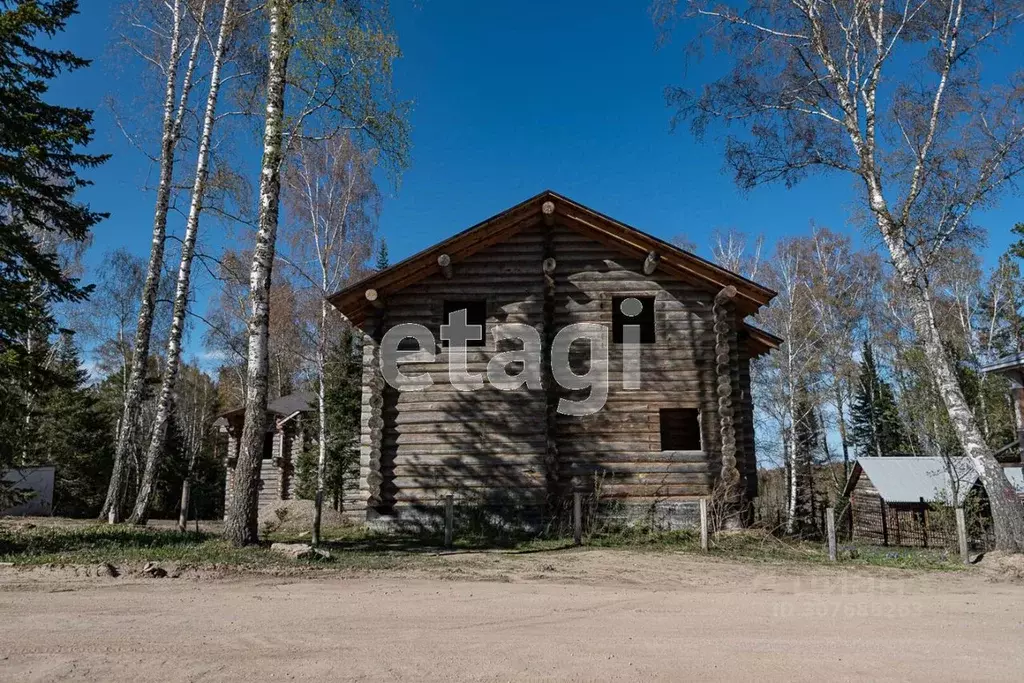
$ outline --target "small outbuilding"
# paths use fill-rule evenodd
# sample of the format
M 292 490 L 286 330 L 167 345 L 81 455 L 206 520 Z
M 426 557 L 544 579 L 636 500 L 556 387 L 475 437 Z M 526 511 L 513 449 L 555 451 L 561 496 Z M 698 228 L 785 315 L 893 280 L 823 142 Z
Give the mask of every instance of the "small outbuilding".
M 314 392 L 299 392 L 279 397 L 267 404 L 267 431 L 265 436 L 260 476 L 259 508 L 294 497 L 296 484 L 295 469 L 300 455 L 313 435 L 313 426 L 315 422 L 316 396 Z M 233 489 L 233 480 L 244 420 L 244 407 L 239 407 L 220 415 L 214 424 L 226 438 L 227 446 L 225 461 L 226 472 L 225 485 L 225 512 L 230 508 L 230 499 Z
M 857 461 L 843 494 L 850 500 L 850 523 L 853 539 L 893 546 L 941 546 L 954 539 L 955 530 L 940 510 L 966 506 L 970 496 L 976 496 L 976 522 L 973 536 L 987 536 L 990 532 L 986 497 L 974 467 L 966 457 L 892 456 L 888 457 L 862 457 Z M 1005 467 L 1007 476 L 1019 492 L 1024 491 L 1024 473 L 1017 467 Z
M 23 466 L 3 472 L 0 478 L 5 486 L 9 487 L 18 494 L 20 499 L 17 504 L 6 509 L 0 510 L 0 516 L 48 516 L 52 514 L 53 508 L 55 473 L 55 467 L 51 465 L 41 466 Z

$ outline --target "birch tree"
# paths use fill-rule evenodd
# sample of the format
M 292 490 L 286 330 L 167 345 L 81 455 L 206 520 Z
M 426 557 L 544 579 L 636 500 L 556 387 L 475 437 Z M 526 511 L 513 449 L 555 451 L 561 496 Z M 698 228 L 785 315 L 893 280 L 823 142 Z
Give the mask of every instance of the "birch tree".
M 158 178 L 149 259 L 139 307 L 130 369 L 117 438 L 113 468 L 106 498 L 100 514 L 112 524 L 120 521 L 129 453 L 137 437 L 139 409 L 142 400 L 149 356 L 149 347 L 164 257 L 168 212 L 171 198 L 177 147 L 180 140 L 201 45 L 200 37 L 207 0 L 193 4 L 194 0 L 169 0 L 140 5 L 134 2 L 125 3 L 124 10 L 127 25 L 136 31 L 136 35 L 125 33 L 123 41 L 136 56 L 164 77 L 161 132 L 158 158 Z
M 238 406 L 244 402 L 246 376 L 248 281 L 248 265 L 251 260 L 251 251 L 226 250 L 218 262 L 217 275 L 220 286 L 212 298 L 204 322 L 208 325 L 203 339 L 206 347 L 221 358 L 219 373 L 218 390 L 221 401 L 227 406 Z M 302 310 L 300 299 L 290 278 L 277 276 L 272 283 L 268 296 L 270 325 L 268 333 L 268 399 L 273 399 L 294 391 L 298 385 L 304 364 L 310 356 L 308 349 L 311 345 L 303 333 L 303 318 L 309 313 Z
M 751 280 L 757 280 L 762 258 L 762 251 L 764 247 L 764 235 L 759 235 L 751 242 L 743 232 L 729 229 L 725 231 L 713 231 L 711 238 L 711 250 L 714 262 L 723 267 Z
M 816 170 L 842 173 L 855 180 L 860 203 L 886 249 L 912 316 L 914 330 L 960 444 L 977 471 L 991 502 L 998 550 L 1024 551 L 1024 509 L 985 441 L 957 379 L 954 365 L 940 339 L 928 276 L 935 262 L 951 245 L 968 243 L 980 233 L 973 219 L 976 210 L 990 205 L 1014 186 L 1024 167 L 1024 92 L 1019 73 L 994 83 L 982 77 L 981 67 L 995 49 L 1010 42 L 1024 20 L 1024 2 L 967 3 L 962 0 L 856 0 L 754 0 L 745 3 L 657 0 L 654 6 L 655 19 L 666 26 L 681 13 L 703 22 L 696 49 L 709 45 L 730 60 L 725 76 L 704 85 L 698 94 L 684 87 L 669 90 L 669 100 L 681 121 L 689 121 L 699 135 L 715 122 L 742 127 L 744 135 L 725 135 L 725 158 L 742 188 L 777 181 L 792 185 Z
M 216 389 L 210 378 L 196 366 L 185 364 L 181 369 L 181 377 L 176 386 L 175 414 L 186 459 L 180 498 L 178 528 L 182 533 L 186 530 L 191 500 L 191 491 L 197 463 L 204 451 L 209 440 L 216 406 Z
M 361 138 L 371 140 L 394 171 L 402 169 L 407 155 L 406 106 L 394 99 L 391 87 L 391 67 L 399 54 L 390 25 L 389 9 L 386 3 L 329 1 L 304 3 L 297 0 L 268 0 L 266 10 L 268 19 L 266 101 L 258 207 L 258 225 L 250 270 L 245 416 L 234 480 L 234 489 L 223 533 L 236 546 L 258 541 L 258 513 L 257 500 L 260 463 L 267 418 L 269 302 L 278 227 L 282 165 L 289 147 L 300 137 L 325 137 L 344 128 Z
M 858 336 L 862 335 L 865 321 L 871 314 L 875 284 L 881 276 L 880 262 L 875 255 L 854 250 L 850 238 L 816 226 L 812 234 L 808 281 L 810 300 L 821 336 L 823 360 L 829 372 L 825 374 L 822 390 L 835 412 L 835 425 L 839 436 L 843 462 L 843 481 L 838 485 L 843 486 L 850 473 L 850 455 L 847 416 L 852 400 L 854 378 L 857 371 L 854 355 Z
M 319 545 L 328 449 L 326 383 L 327 359 L 332 342 L 341 332 L 341 318 L 328 302 L 327 297 L 364 272 L 373 250 L 376 223 L 380 209 L 380 194 L 372 177 L 376 153 L 362 151 L 348 135 L 338 135 L 327 139 L 301 141 L 295 147 L 294 159 L 285 175 L 285 203 L 291 218 L 286 225 L 285 253 L 279 257 L 294 273 L 310 295 L 315 311 L 310 311 L 313 324 L 308 336 L 312 339 L 312 361 L 318 406 L 318 450 L 311 543 Z
M 209 170 L 211 140 L 217 117 L 216 111 L 222 80 L 221 73 L 233 24 L 240 19 L 234 13 L 233 0 L 224 0 L 215 44 L 211 41 L 211 63 L 209 75 L 209 86 L 202 123 L 189 211 L 187 217 L 173 301 L 173 311 L 153 426 L 134 507 L 129 521 L 134 524 L 144 524 L 148 518 L 149 508 L 160 460 L 164 452 L 173 396 L 181 359 L 181 345 L 190 292 L 192 267 Z
M 813 419 L 811 415 L 817 404 L 821 371 L 822 334 L 815 317 L 807 282 L 812 265 L 809 245 L 805 239 L 793 238 L 778 243 L 770 261 L 762 266 L 762 279 L 779 292 L 770 308 L 762 314 L 761 321 L 769 329 L 783 337 L 784 343 L 760 365 L 756 378 L 764 396 L 776 406 L 772 413 L 776 417 L 782 438 L 787 481 L 786 533 L 795 533 L 812 526 L 813 520 L 808 519 L 810 492 L 805 489 L 810 480 L 809 448 L 801 433 Z
M 225 536 L 236 545 L 254 544 L 258 540 L 257 515 L 258 478 L 266 424 L 269 309 L 268 293 L 270 288 L 279 210 L 280 170 L 283 153 L 285 118 L 284 110 L 287 67 L 291 49 L 290 41 L 292 8 L 287 0 L 268 0 L 267 9 L 269 23 L 266 102 L 259 190 L 258 229 L 250 270 L 249 318 L 247 322 L 248 350 L 243 431 L 235 471 L 234 489 L 225 525 Z

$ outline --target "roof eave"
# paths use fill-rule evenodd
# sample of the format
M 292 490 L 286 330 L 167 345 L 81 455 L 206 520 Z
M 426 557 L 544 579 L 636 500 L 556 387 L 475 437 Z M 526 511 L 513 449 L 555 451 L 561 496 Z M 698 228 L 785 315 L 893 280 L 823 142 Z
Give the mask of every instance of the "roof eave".
M 402 288 L 427 277 L 438 270 L 437 257 L 447 253 L 454 262 L 501 241 L 524 228 L 542 220 L 542 205 L 549 200 L 554 204 L 555 215 L 565 219 L 570 228 L 575 227 L 638 257 L 655 250 L 661 258 L 659 265 L 684 279 L 694 280 L 720 288 L 732 285 L 737 289 L 736 306 L 742 315 L 753 315 L 776 296 L 776 292 L 675 246 L 548 190 L 481 222 L 390 267 L 361 279 L 326 299 L 353 324 L 359 326 L 364 322 L 372 306 L 366 298 L 366 290 L 373 289 L 385 294 Z

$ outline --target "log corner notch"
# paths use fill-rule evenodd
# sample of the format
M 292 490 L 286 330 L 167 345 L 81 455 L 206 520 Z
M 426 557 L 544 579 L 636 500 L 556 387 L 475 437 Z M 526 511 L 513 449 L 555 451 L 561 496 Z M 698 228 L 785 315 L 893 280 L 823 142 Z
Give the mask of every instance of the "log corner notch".
M 554 223 L 555 204 L 551 201 L 544 201 L 541 207 L 541 211 L 543 216 L 544 225 L 551 227 Z
M 375 309 L 383 309 L 384 303 L 377 289 L 370 288 L 365 291 L 365 298 Z
M 447 254 L 441 254 L 437 259 L 438 266 L 446 279 L 451 279 L 453 274 L 453 270 L 451 261 L 451 257 Z
M 648 252 L 643 265 L 643 274 L 648 276 L 653 275 L 659 264 L 661 256 L 653 250 Z M 736 292 L 736 288 L 731 286 L 726 289 L 732 289 L 734 296 Z
M 736 490 L 740 480 L 740 474 L 737 466 L 736 449 L 736 432 L 734 422 L 734 411 L 732 403 L 733 389 L 731 374 L 732 368 L 730 343 L 732 308 L 732 303 L 737 294 L 737 289 L 731 285 L 721 289 L 715 297 L 712 309 L 714 317 L 715 347 L 715 369 L 717 381 L 718 408 L 721 440 L 721 469 L 720 476 L 730 502 L 735 502 Z

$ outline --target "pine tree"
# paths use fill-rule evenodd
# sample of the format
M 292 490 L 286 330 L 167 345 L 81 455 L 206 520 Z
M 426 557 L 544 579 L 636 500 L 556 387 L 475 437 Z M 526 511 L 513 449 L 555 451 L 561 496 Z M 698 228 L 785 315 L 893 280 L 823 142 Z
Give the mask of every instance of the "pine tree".
M 916 451 L 913 441 L 907 434 L 900 419 L 894 392 L 890 384 L 880 377 L 871 346 L 865 342 L 853 404 L 851 408 L 852 441 L 861 456 L 883 456 Z
M 357 342 L 357 336 L 350 330 L 346 330 L 329 354 L 325 375 L 327 442 L 327 458 L 325 478 L 325 500 L 340 500 L 345 483 L 355 474 L 354 469 L 358 462 L 358 440 L 360 424 L 362 363 L 360 347 Z M 312 443 L 300 456 L 297 466 L 297 491 L 300 498 L 313 499 L 316 490 L 318 447 Z
M 388 268 L 390 266 L 388 246 L 386 240 L 382 239 L 378 249 L 377 260 L 376 258 L 375 268 L 378 272 Z
M 56 514 L 79 517 L 96 515 L 102 503 L 112 463 L 111 440 L 114 416 L 104 412 L 97 391 L 88 385 L 88 373 L 81 367 L 78 350 L 70 333 L 63 333 L 47 351 L 52 360 L 46 388 L 33 397 L 31 405 L 31 419 L 21 435 L 25 448 L 24 456 L 27 464 L 47 464 L 55 466 L 54 510 Z
M 25 455 L 24 430 L 29 428 L 33 388 L 49 383 L 46 341 L 57 330 L 51 309 L 56 303 L 82 301 L 90 291 L 62 270 L 59 254 L 64 245 L 86 241 L 90 228 L 105 216 L 74 200 L 76 191 L 90 183 L 78 175 L 79 169 L 96 167 L 108 157 L 81 152 L 93 137 L 91 110 L 55 106 L 44 101 L 49 81 L 61 74 L 83 68 L 90 63 L 66 51 L 53 50 L 39 45 L 64 30 L 67 19 L 77 12 L 77 0 L 0 0 L 0 471 Z
M 61 270 L 56 250 L 49 246 L 62 240 L 85 241 L 91 227 L 105 216 L 74 200 L 75 191 L 91 183 L 79 177 L 77 168 L 92 168 L 104 162 L 108 156 L 87 155 L 77 150 L 92 141 L 92 111 L 51 105 L 42 100 L 48 89 L 47 82 L 62 73 L 87 66 L 89 62 L 65 51 L 55 51 L 32 44 L 42 34 L 50 38 L 64 29 L 66 20 L 76 12 L 77 0 L 30 1 L 26 0 L 0 0 L 0 208 L 0 286 L 3 292 L 0 307 L 0 351 L 11 351 L 38 323 L 38 319 L 48 317 L 47 306 L 57 302 L 83 300 L 88 291 Z

